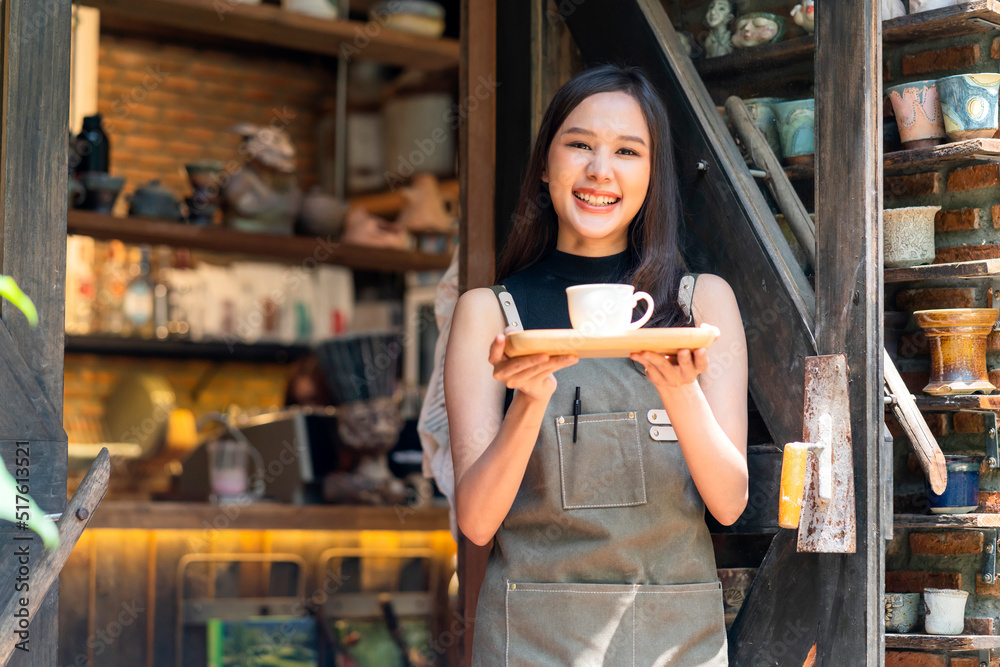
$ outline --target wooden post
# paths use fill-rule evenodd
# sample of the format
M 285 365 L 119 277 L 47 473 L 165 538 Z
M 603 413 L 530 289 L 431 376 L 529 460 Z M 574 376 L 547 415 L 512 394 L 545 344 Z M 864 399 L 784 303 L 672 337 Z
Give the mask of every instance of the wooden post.
M 816 129 L 817 247 L 816 292 L 817 347 L 820 354 L 846 353 L 850 374 L 850 396 L 858 531 L 857 552 L 853 555 L 825 556 L 819 571 L 820 590 L 837 598 L 828 602 L 831 613 L 818 639 L 819 664 L 882 665 L 884 658 L 883 608 L 884 576 L 883 509 L 878 491 L 883 418 L 882 319 L 883 314 L 881 208 L 882 157 L 881 142 L 881 28 L 879 3 L 875 0 L 843 0 L 832 5 L 817 21 L 815 63 Z
M 19 311 L 5 303 L 0 308 L 4 328 L 0 334 L 9 340 L 0 363 L 21 365 L 34 382 L 0 388 L 0 393 L 21 393 L 35 409 L 12 416 L 11 431 L 0 435 L 0 454 L 12 470 L 17 447 L 27 443 L 30 450 L 30 492 L 45 512 L 62 512 L 66 503 L 67 447 L 62 421 L 67 189 L 71 0 L 6 0 L 2 7 L 2 95 L 0 107 L 0 272 L 13 276 L 38 307 L 39 327 L 32 330 Z M 57 664 L 57 629 L 58 585 L 52 586 L 29 627 L 29 652 L 16 650 L 8 665 L 48 667 Z M 15 594 L 14 577 L 18 567 L 12 539 L 23 532 L 0 525 L 0 598 L 6 602 Z M 34 563 L 41 557 L 41 540 L 32 541 Z M 44 413 L 44 424 L 32 417 Z
M 493 283 L 495 262 L 495 226 L 496 94 L 490 94 L 479 100 L 475 112 L 460 114 L 459 151 L 459 171 L 461 207 L 459 288 L 462 293 L 471 288 L 489 286 Z M 461 0 L 461 22 L 460 103 L 469 101 L 487 83 L 496 82 L 496 0 Z M 460 587 L 458 612 L 467 630 L 459 636 L 459 651 L 463 665 L 470 665 L 476 602 L 484 573 L 489 547 L 478 547 L 460 535 L 458 550 L 458 572 Z

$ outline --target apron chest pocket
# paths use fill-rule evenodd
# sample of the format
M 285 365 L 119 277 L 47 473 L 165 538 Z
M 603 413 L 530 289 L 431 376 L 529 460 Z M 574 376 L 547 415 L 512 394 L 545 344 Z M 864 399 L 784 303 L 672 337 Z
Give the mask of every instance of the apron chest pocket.
M 558 449 L 563 509 L 605 508 L 634 506 L 646 503 L 646 485 L 636 412 L 622 412 L 584 415 L 578 417 L 576 442 L 573 441 L 574 419 L 572 415 L 555 418 Z

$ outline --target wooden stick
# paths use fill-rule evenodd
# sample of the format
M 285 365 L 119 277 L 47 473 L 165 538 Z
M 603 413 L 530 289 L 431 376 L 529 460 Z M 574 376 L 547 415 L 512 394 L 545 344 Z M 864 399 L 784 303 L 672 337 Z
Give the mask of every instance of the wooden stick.
M 24 593 L 27 605 L 20 605 L 21 595 L 15 594 L 8 599 L 0 619 L 0 664 L 7 664 L 20 639 L 17 633 L 19 620 L 24 618 L 14 616 L 26 608 L 29 622 L 41 606 L 51 586 L 56 582 L 65 563 L 97 507 L 107 491 L 110 474 L 110 460 L 107 448 L 103 448 L 90 468 L 58 522 L 60 545 L 55 551 L 42 549 L 40 539 L 19 543 L 29 545 L 30 563 L 30 594 Z
M 741 98 L 733 96 L 726 100 L 725 108 L 741 140 L 748 148 L 752 161 L 759 167 L 768 172 L 767 183 L 799 244 L 805 252 L 810 264 L 815 268 L 816 264 L 816 253 L 815 230 L 812 220 L 790 182 L 782 166 L 749 113 Z
M 945 458 L 936 440 L 930 431 L 912 396 L 895 367 L 887 352 L 883 351 L 884 355 L 884 373 L 885 381 L 894 400 L 892 410 L 908 436 L 912 447 L 931 485 L 931 489 L 937 494 L 943 494 L 947 484 L 947 472 Z

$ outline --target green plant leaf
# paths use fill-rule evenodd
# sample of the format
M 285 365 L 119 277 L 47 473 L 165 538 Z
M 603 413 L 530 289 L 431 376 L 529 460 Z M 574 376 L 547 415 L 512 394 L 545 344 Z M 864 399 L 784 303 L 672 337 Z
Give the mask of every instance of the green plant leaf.
M 18 492 L 18 486 L 16 480 L 11 476 L 0 458 L 0 520 L 4 520 L 14 523 L 18 523 L 17 515 L 27 512 L 27 518 L 23 524 L 38 534 L 47 548 L 56 549 L 59 545 L 59 535 L 57 525 L 50 519 L 45 517 L 44 513 L 30 496 Z
M 6 298 L 24 314 L 32 327 L 37 326 L 38 322 L 37 312 L 35 306 L 29 297 L 24 293 L 10 276 L 0 275 L 0 296 Z

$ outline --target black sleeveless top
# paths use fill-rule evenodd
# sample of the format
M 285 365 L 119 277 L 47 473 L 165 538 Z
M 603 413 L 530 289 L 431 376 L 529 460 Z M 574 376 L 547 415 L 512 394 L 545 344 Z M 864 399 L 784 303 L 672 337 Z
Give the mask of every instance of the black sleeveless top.
M 625 283 L 629 251 L 602 257 L 584 257 L 555 250 L 535 264 L 522 270 L 502 282 L 513 298 L 525 329 L 558 329 L 571 327 L 565 289 L 573 285 L 593 283 Z
M 505 279 L 502 283 L 513 298 L 524 329 L 552 329 L 571 328 L 567 303 L 566 288 L 573 285 L 595 283 L 626 283 L 629 250 L 613 255 L 601 257 L 586 257 L 555 250 L 538 262 Z M 507 388 L 504 412 L 509 408 L 513 395 L 513 390 Z

